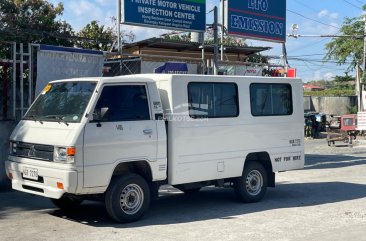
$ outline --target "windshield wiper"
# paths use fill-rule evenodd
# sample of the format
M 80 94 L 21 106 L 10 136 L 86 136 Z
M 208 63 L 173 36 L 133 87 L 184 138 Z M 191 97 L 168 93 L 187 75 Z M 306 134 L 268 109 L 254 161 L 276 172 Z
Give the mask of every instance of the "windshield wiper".
M 40 122 L 42 125 L 43 123 L 43 121 L 36 119 L 38 118 L 34 115 L 28 115 L 23 118 L 23 119 L 27 120 L 28 119 L 34 120 L 36 123 L 37 121 Z
M 50 116 L 46 116 L 46 118 L 54 119 L 58 121 L 58 123 L 62 123 L 61 122 L 66 124 L 67 126 L 69 125 L 67 121 L 64 120 L 64 117 L 59 116 L 55 115 L 48 115 Z

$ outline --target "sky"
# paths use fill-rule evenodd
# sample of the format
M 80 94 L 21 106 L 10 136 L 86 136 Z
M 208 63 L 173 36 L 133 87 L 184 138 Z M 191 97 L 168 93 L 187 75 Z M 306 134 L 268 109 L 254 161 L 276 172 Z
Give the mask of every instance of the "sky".
M 366 0 L 287 0 L 287 25 L 286 30 L 288 35 L 292 32 L 291 27 L 294 24 L 298 24 L 299 28 L 296 32 L 301 35 L 318 35 L 337 34 L 342 23 L 345 17 L 357 17 L 363 15 L 362 5 L 366 4 Z M 290 57 L 298 57 L 302 59 L 301 61 L 289 60 L 290 67 L 296 68 L 298 77 L 302 78 L 304 82 L 323 79 L 330 80 L 337 75 L 345 75 L 348 65 L 344 65 L 340 66 L 333 63 L 322 63 L 322 59 L 326 52 L 325 45 L 332 39 L 317 37 L 304 37 L 296 38 L 287 37 L 286 43 L 287 55 Z M 111 25 L 111 17 L 116 16 L 116 0 L 48 0 L 55 4 L 62 2 L 65 9 L 63 14 L 60 18 L 66 21 L 72 25 L 74 29 L 79 30 L 88 23 L 93 20 L 97 20 L 100 24 Z M 132 31 L 136 36 L 136 41 L 152 37 L 156 37 L 169 31 L 158 29 L 134 26 L 122 25 L 121 29 Z M 268 51 L 262 52 L 263 55 L 274 56 L 278 57 L 282 55 L 282 45 L 278 43 L 248 40 L 245 42 L 251 46 L 273 47 Z M 216 4 L 219 8 L 219 0 L 206 0 L 206 8 L 207 12 L 212 9 Z M 212 14 L 207 14 L 206 24 L 212 23 Z M 279 60 L 273 60 L 273 63 L 284 64 Z M 351 76 L 355 73 L 349 73 Z

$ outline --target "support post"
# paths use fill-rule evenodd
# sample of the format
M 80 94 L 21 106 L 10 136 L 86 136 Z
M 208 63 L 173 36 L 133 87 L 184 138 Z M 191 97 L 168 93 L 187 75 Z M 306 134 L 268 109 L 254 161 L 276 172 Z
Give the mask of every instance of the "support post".
M 33 100 L 33 65 L 32 46 L 33 48 L 32 44 L 29 43 L 28 46 L 28 54 L 29 52 L 28 61 L 28 71 L 29 69 L 28 82 L 29 86 L 28 91 L 28 108 L 29 108 Z
M 20 43 L 20 75 L 19 73 L 20 81 L 20 116 L 22 119 L 24 112 L 24 80 L 23 76 L 24 72 L 24 48 L 23 43 Z
M 16 94 L 17 82 L 16 74 L 17 70 L 16 71 L 17 61 L 17 46 L 16 42 L 13 42 L 13 62 L 13 74 L 12 78 L 13 78 L 12 92 L 12 96 L 13 104 L 12 102 L 13 108 L 13 119 L 16 120 L 16 108 L 17 98 Z
M 358 84 L 359 93 L 358 98 L 358 111 L 363 111 L 365 107 L 363 105 L 362 101 L 363 101 L 362 97 L 363 87 L 364 83 L 362 82 L 366 80 L 366 16 L 364 16 L 364 36 L 363 38 L 364 42 L 363 53 L 363 74 Z
M 225 25 L 224 27 L 225 19 L 225 0 L 221 0 L 220 3 L 221 19 L 221 49 L 220 55 L 221 61 L 224 61 L 224 39 Z
M 218 10 L 216 5 L 214 8 L 214 22 L 213 26 L 214 38 L 214 75 L 218 75 Z
M 121 43 L 121 31 L 120 27 L 121 21 L 121 0 L 117 0 L 117 14 L 116 12 L 117 20 L 117 45 L 118 53 L 122 54 Z
M 282 43 L 282 51 L 284 64 L 285 76 L 286 77 L 287 77 L 288 67 L 289 67 L 287 53 L 286 47 L 285 43 Z

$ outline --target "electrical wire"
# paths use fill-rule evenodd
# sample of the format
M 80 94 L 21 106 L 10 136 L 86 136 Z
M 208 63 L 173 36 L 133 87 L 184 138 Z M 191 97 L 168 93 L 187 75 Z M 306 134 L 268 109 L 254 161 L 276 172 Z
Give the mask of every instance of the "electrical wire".
M 303 6 L 304 6 L 304 7 L 309 9 L 316 13 L 320 12 L 319 11 L 301 2 L 297 0 L 294 1 Z
M 362 11 L 362 8 L 346 0 L 342 0 L 345 2 L 354 7 L 358 9 L 361 9 Z
M 363 5 L 365 5 L 366 3 L 362 2 L 358 0 L 354 0 L 356 1 Z
M 338 29 L 340 29 L 339 27 L 329 24 L 313 19 L 305 16 L 301 14 L 296 12 L 289 9 L 286 10 L 289 12 L 295 14 L 304 18 L 310 20 L 314 22 L 316 22 L 323 25 L 331 27 Z

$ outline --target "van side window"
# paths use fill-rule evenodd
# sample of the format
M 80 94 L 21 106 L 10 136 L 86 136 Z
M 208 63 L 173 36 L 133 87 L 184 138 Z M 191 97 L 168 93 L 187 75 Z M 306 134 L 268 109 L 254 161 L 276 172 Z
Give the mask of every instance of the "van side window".
M 236 84 L 232 83 L 213 83 L 193 82 L 188 84 L 188 95 L 189 113 L 190 117 L 195 118 L 208 118 L 237 117 L 239 113 L 237 88 Z
M 112 86 L 104 86 L 100 97 L 96 105 L 96 110 L 100 110 L 102 108 L 108 108 L 102 120 L 106 122 L 124 121 L 145 120 L 150 120 L 150 116 L 147 95 L 146 90 L 144 85 L 114 85 Z
M 280 84 L 258 83 L 254 83 L 250 85 L 250 93 L 251 111 L 253 116 L 272 116 L 291 115 L 293 112 L 292 93 L 291 84 Z

